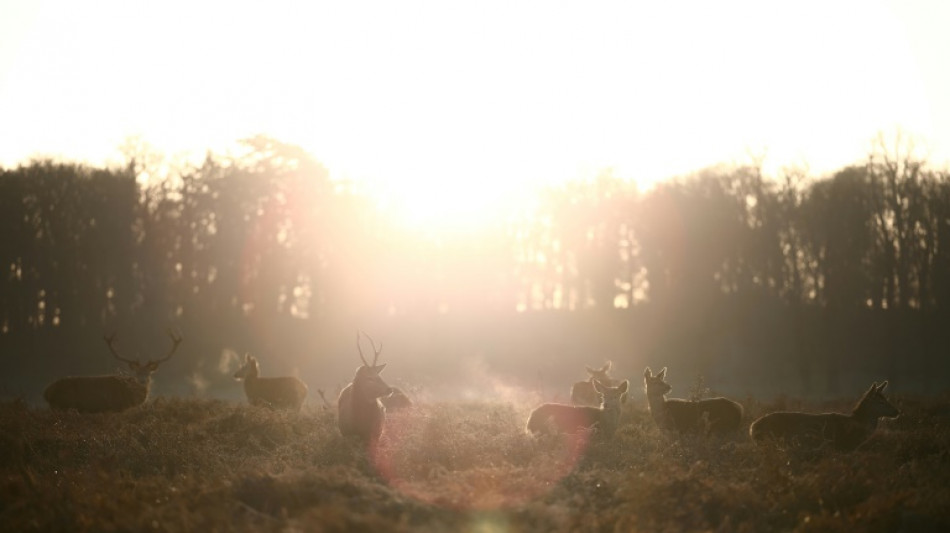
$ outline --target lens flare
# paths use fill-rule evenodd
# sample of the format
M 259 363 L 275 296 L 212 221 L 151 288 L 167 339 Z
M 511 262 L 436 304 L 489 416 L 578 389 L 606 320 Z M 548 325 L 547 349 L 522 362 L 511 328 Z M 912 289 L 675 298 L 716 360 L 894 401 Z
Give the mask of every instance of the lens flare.
M 377 471 L 390 487 L 418 501 L 460 512 L 489 513 L 480 517 L 491 517 L 491 512 L 513 508 L 544 495 L 575 469 L 588 447 L 590 434 L 583 432 L 572 434 L 548 434 L 535 437 L 524 432 L 522 413 L 529 409 L 508 403 L 461 400 L 414 407 L 388 416 L 383 436 L 370 450 L 371 459 Z M 488 520 L 472 524 L 487 531 L 504 530 L 496 521 Z M 529 391 L 507 390 L 513 398 L 532 395 Z

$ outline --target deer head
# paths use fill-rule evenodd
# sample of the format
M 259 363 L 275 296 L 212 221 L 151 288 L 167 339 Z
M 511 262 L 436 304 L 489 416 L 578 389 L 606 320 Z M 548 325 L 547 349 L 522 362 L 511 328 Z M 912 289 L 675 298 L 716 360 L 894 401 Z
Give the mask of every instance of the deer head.
M 614 381 L 608 374 L 613 362 L 608 360 L 603 366 L 598 369 L 592 368 L 585 365 L 585 368 L 590 377 L 589 379 L 591 382 L 598 381 L 602 384 L 609 386 L 614 386 Z
M 233 376 L 234 379 L 241 380 L 250 376 L 257 377 L 259 374 L 259 364 L 255 357 L 252 356 L 248 353 L 246 353 L 243 365 L 237 370 Z
M 893 418 L 899 416 L 900 412 L 882 393 L 889 383 L 886 380 L 880 383 L 874 382 L 865 393 L 859 403 L 856 409 L 860 411 L 863 415 L 865 413 L 874 419 L 882 417 Z
M 357 397 L 361 399 L 376 398 L 383 396 L 390 393 L 391 389 L 380 376 L 387 363 L 377 364 L 382 348 L 381 342 L 378 347 L 372 337 L 361 331 L 357 331 L 357 346 L 360 358 L 363 364 L 357 370 L 353 382 L 354 388 L 358 389 Z M 374 352 L 374 356 L 372 364 L 368 362 L 362 351 L 361 344 L 361 336 L 366 336 L 370 341 Z
M 667 369 L 666 367 L 663 368 L 654 376 L 650 368 L 646 366 L 644 373 L 644 382 L 646 389 L 647 395 L 662 396 L 670 392 L 672 388 L 665 380 Z

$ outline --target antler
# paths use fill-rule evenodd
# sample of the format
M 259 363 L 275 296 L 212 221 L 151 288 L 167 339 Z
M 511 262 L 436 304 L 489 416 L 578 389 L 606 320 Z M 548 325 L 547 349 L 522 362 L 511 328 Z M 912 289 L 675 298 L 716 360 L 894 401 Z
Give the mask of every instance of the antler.
M 362 360 L 364 366 L 370 366 L 363 355 L 360 342 L 362 332 L 358 329 L 357 336 L 357 346 L 361 360 Z
M 158 364 L 167 361 L 175 352 L 182 341 L 183 337 L 179 334 L 174 333 L 170 327 L 166 332 L 169 337 L 173 342 L 172 348 L 166 356 L 157 360 L 151 362 Z
M 376 366 L 377 361 L 382 349 L 382 345 L 381 341 L 378 348 L 373 338 L 364 332 L 364 333 L 371 342 L 374 352 L 374 359 L 373 366 Z
M 378 348 L 373 338 L 369 335 L 361 330 L 358 330 L 357 337 L 357 346 L 359 351 L 360 357 L 363 362 L 365 366 L 376 366 L 377 361 L 382 349 L 382 343 L 380 343 Z M 372 365 L 368 363 L 363 355 L 360 343 L 361 335 L 365 335 L 371 342 L 374 352 L 374 360 Z
M 138 361 L 127 359 L 118 354 L 118 353 L 114 346 L 114 341 L 116 337 L 116 333 L 114 332 L 110 335 L 104 336 L 103 338 L 107 344 L 108 347 L 113 356 L 119 360 L 131 364 L 138 364 Z

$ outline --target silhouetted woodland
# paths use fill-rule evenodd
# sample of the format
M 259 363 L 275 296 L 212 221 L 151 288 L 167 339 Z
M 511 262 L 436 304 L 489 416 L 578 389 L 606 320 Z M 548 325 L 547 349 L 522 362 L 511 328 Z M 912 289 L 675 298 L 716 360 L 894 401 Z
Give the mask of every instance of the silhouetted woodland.
M 544 191 L 536 204 L 482 231 L 446 236 L 419 235 L 389 217 L 358 184 L 330 179 L 326 169 L 297 147 L 260 137 L 246 140 L 240 156 L 209 154 L 201 165 L 178 169 L 159 181 L 145 159 L 132 157 L 124 168 L 95 168 L 73 163 L 39 161 L 0 171 L 0 346 L 1 394 L 35 397 L 52 376 L 107 372 L 113 365 L 100 337 L 114 331 L 129 355 L 153 356 L 165 350 L 164 329 L 173 326 L 184 333 L 183 351 L 155 376 L 173 393 L 238 390 L 228 375 L 229 352 L 258 354 L 265 376 L 296 369 L 314 388 L 344 382 L 356 364 L 355 331 L 361 327 L 383 341 L 394 377 L 457 374 L 460 357 L 483 358 L 494 370 L 552 385 L 583 377 L 582 365 L 615 360 L 615 376 L 638 375 L 645 364 L 675 367 L 684 380 L 703 376 L 712 387 L 750 393 L 847 394 L 871 380 L 887 378 L 902 391 L 933 392 L 948 386 L 950 294 L 950 173 L 930 168 L 905 145 L 879 143 L 864 162 L 816 180 L 796 169 L 765 177 L 757 165 L 711 168 L 640 192 L 632 182 L 607 176 Z

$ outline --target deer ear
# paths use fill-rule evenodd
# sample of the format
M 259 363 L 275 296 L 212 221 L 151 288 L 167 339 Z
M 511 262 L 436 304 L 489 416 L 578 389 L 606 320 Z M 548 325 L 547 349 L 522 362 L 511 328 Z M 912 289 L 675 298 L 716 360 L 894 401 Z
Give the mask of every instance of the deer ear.
M 628 380 L 624 380 L 618 387 L 618 388 L 625 396 L 628 389 L 629 384 Z
M 603 366 L 601 369 L 601 372 L 605 372 L 609 371 L 612 365 L 612 361 L 608 360 Z
M 650 367 L 646 367 L 644 373 L 644 377 L 647 378 L 653 377 Z
M 878 392 L 883 392 L 883 390 L 887 387 L 888 383 L 887 379 L 878 385 Z
M 596 370 L 590 367 L 591 366 L 585 366 L 586 371 L 590 374 L 594 374 L 596 371 Z
M 663 367 L 656 376 L 656 377 L 660 377 L 658 378 L 665 380 L 666 373 L 667 371 L 667 367 Z
M 591 382 L 594 389 L 597 393 L 603 393 L 603 387 L 601 383 L 597 380 L 593 378 Z
M 388 363 L 383 363 L 383 364 L 373 367 L 375 372 L 377 375 L 381 373 Z

